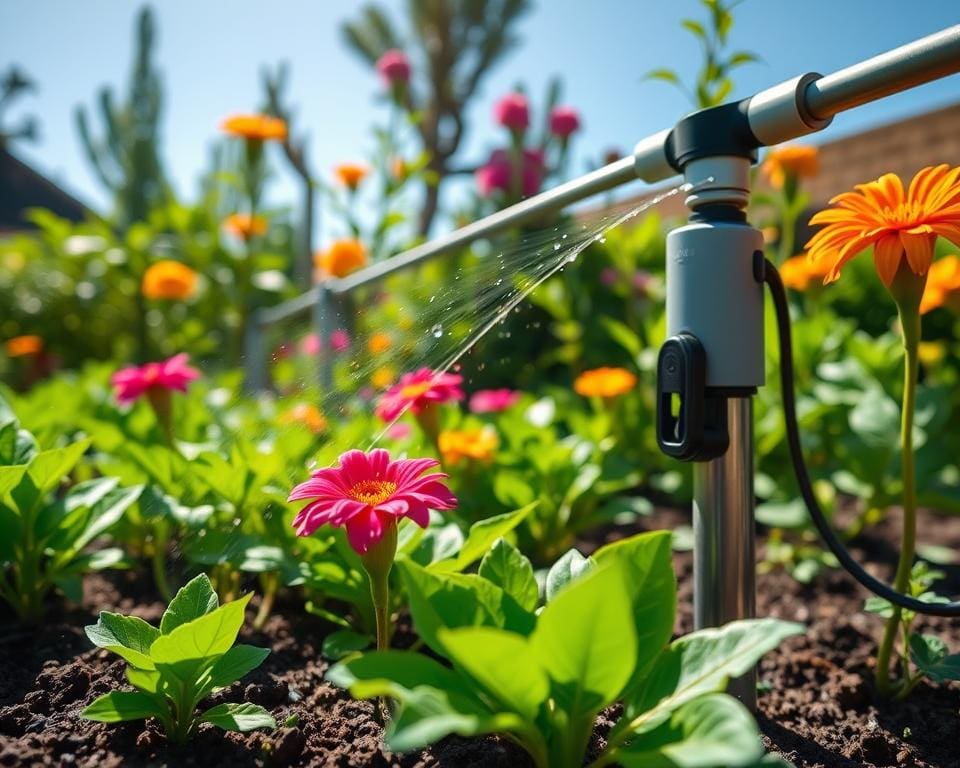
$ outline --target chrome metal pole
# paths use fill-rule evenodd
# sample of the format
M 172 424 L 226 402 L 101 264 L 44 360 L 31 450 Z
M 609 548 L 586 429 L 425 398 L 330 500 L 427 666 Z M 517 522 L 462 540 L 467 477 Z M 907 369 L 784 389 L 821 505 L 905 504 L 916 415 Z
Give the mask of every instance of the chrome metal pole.
M 694 463 L 693 527 L 694 531 L 694 628 L 717 627 L 734 620 L 756 617 L 755 592 L 754 501 L 752 397 L 738 397 L 728 399 L 729 450 L 721 457 L 712 461 Z M 752 672 L 730 683 L 730 691 L 752 710 L 756 703 L 756 673 Z

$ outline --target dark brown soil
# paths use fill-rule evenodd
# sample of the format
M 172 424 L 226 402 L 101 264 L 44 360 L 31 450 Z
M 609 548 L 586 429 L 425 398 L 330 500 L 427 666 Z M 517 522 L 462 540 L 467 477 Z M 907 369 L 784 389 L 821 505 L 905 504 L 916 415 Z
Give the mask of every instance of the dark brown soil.
M 227 734 L 205 725 L 188 748 L 180 752 L 168 747 L 160 731 L 140 723 L 102 725 L 79 719 L 78 712 L 96 696 L 122 685 L 124 663 L 108 652 L 91 648 L 81 629 L 102 609 L 131 613 L 155 622 L 163 609 L 146 584 L 130 574 L 88 577 L 82 606 L 54 613 L 40 628 L 27 629 L 8 620 L 0 624 L 0 766 L 342 766 L 482 768 L 523 768 L 531 763 L 510 742 L 494 737 L 472 740 L 451 738 L 420 754 L 402 756 L 385 753 L 380 746 L 381 732 L 369 703 L 357 702 L 322 680 L 327 667 L 318 650 L 330 626 L 283 603 L 262 633 L 244 630 L 244 641 L 272 647 L 273 652 L 263 665 L 216 700 L 247 700 L 269 708 L 281 726 L 275 733 Z M 905 704 L 879 702 L 872 685 L 873 655 L 882 620 L 861 611 L 865 594 L 842 573 L 824 573 L 808 587 L 779 572 L 759 577 L 759 614 L 803 621 L 810 629 L 762 660 L 758 718 L 769 748 L 782 754 L 800 768 L 852 768 L 856 766 L 960 767 L 960 685 L 920 686 Z M 857 552 L 867 563 L 893 562 L 896 512 L 889 522 L 864 537 Z M 960 547 L 960 520 L 925 518 L 922 540 L 951 547 Z M 676 559 L 680 585 L 679 632 L 691 629 L 691 556 L 680 552 Z M 954 650 L 960 649 L 960 623 L 939 619 L 920 619 L 921 628 L 941 635 Z M 663 509 L 644 528 L 669 527 L 685 521 L 680 513 Z M 942 589 L 960 593 L 960 568 L 953 567 Z M 603 541 L 631 533 L 621 528 L 597 537 Z

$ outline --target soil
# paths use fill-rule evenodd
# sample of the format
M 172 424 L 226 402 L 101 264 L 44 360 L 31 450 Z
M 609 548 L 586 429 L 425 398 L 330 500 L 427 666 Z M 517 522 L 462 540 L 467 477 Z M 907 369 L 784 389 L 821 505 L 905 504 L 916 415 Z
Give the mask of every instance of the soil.
M 295 601 L 280 604 L 263 631 L 243 630 L 242 641 L 273 648 L 264 665 L 210 702 L 247 700 L 270 709 L 281 726 L 275 733 L 226 734 L 205 724 L 186 750 L 172 749 L 154 725 L 93 723 L 80 719 L 77 713 L 98 695 L 123 685 L 124 662 L 106 651 L 92 649 L 81 628 L 94 620 L 99 609 L 117 611 L 157 622 L 163 608 L 146 582 L 129 572 L 88 577 L 81 606 L 55 608 L 41 627 L 27 628 L 0 616 L 0 768 L 44 765 L 112 768 L 116 766 L 371 766 L 378 768 L 526 768 L 531 762 L 508 741 L 495 737 L 468 740 L 452 737 L 419 754 L 395 755 L 384 751 L 371 703 L 357 702 L 322 679 L 328 666 L 318 651 L 330 626 L 302 611 Z M 842 572 L 824 572 L 809 585 L 801 585 L 783 571 L 758 576 L 758 613 L 804 622 L 809 630 L 767 655 L 761 663 L 758 719 L 767 747 L 801 768 L 907 767 L 954 768 L 960 765 L 960 684 L 920 685 L 905 703 L 885 703 L 877 697 L 872 682 L 873 656 L 883 620 L 861 611 L 866 594 Z M 883 577 L 894 558 L 898 516 L 894 509 L 886 522 L 862 535 L 853 551 Z M 677 632 L 691 630 L 691 553 L 677 553 L 675 560 L 680 584 Z M 960 547 L 960 520 L 925 516 L 920 540 L 953 548 Z M 938 634 L 956 651 L 960 646 L 960 622 L 920 618 L 918 628 Z M 641 527 L 649 529 L 671 527 L 686 522 L 683 512 L 660 510 Z M 952 566 L 940 591 L 960 593 L 960 567 Z M 621 528 L 599 533 L 584 549 L 635 532 Z M 410 629 L 401 623 L 397 645 L 410 643 Z M 604 722 L 596 732 L 594 748 L 602 745 Z

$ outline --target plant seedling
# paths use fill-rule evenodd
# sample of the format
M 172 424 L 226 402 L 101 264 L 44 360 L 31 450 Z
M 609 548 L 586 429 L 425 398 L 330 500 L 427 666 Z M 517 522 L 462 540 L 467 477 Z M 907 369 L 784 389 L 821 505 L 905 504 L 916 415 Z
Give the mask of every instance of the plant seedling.
M 268 649 L 234 643 L 244 620 L 244 610 L 251 594 L 221 606 L 207 576 L 202 573 L 180 589 L 163 614 L 159 630 L 141 619 L 102 611 L 98 623 L 85 628 L 88 638 L 97 646 L 115 652 L 128 662 L 126 677 L 136 691 L 112 691 L 98 698 L 83 710 L 82 716 L 88 720 L 110 723 L 155 717 L 160 720 L 169 739 L 177 745 L 183 745 L 200 723 L 207 722 L 229 731 L 247 731 L 259 728 L 276 728 L 276 721 L 264 707 L 248 703 L 223 703 L 201 713 L 196 711 L 198 703 L 214 692 L 230 685 L 260 665 L 269 653 Z

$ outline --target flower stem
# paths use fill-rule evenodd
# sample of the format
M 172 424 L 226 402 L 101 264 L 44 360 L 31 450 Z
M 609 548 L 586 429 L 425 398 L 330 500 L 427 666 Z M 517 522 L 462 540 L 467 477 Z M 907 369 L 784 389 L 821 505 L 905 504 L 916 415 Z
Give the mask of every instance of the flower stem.
M 900 306 L 900 315 L 905 353 L 904 386 L 901 419 L 901 458 L 903 493 L 903 523 L 900 555 L 893 586 L 900 593 L 908 591 L 916 544 L 916 484 L 913 445 L 913 428 L 918 372 L 918 350 L 920 335 L 920 317 L 915 308 Z M 894 695 L 898 686 L 893 685 L 890 678 L 890 663 L 896 637 L 902 618 L 900 608 L 894 606 L 893 613 L 887 621 L 878 653 L 875 677 L 878 692 L 885 697 Z
M 368 576 L 376 623 L 376 651 L 389 650 L 391 636 L 389 590 L 389 576 L 395 558 L 397 545 L 397 524 L 392 518 L 386 525 L 381 539 L 370 546 L 366 553 L 361 554 L 361 559 Z M 385 723 L 389 711 L 385 698 L 377 701 L 376 712 L 381 722 Z

